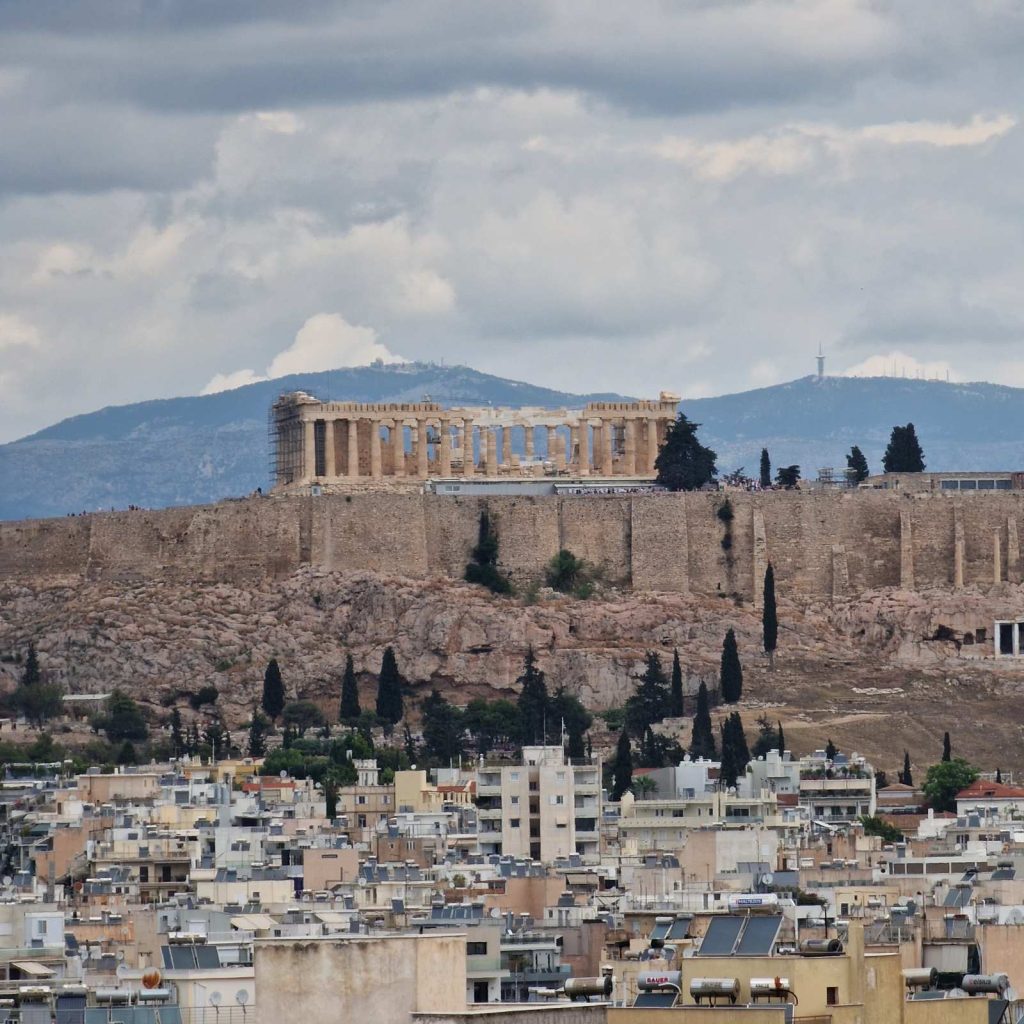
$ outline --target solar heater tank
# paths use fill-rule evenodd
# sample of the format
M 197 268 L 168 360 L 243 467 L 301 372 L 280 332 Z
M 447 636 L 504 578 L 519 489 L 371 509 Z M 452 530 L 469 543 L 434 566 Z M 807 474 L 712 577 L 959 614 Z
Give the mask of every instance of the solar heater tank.
M 839 939 L 834 938 L 830 939 L 810 939 L 800 943 L 799 952 L 801 956 L 807 957 L 837 956 L 843 953 L 843 944 Z
M 563 988 L 565 994 L 572 999 L 595 996 L 607 999 L 612 995 L 613 978 L 609 975 L 599 977 L 570 978 L 566 981 Z
M 790 979 L 778 976 L 771 978 L 751 978 L 749 987 L 752 1000 L 770 996 L 787 997 L 791 992 Z
M 637 974 L 637 986 L 639 991 L 656 991 L 668 988 L 681 990 L 682 980 L 682 971 L 646 971 Z
M 733 1005 L 738 997 L 740 988 L 738 978 L 693 978 L 690 983 L 689 989 L 691 997 L 698 1003 L 703 999 L 713 1000 L 719 998 L 728 998 Z
M 904 983 L 908 989 L 932 989 L 937 985 L 938 977 L 938 968 L 921 967 L 904 969 L 902 975 Z
M 983 975 L 966 975 L 960 987 L 970 995 L 983 994 L 1003 995 L 1009 987 L 1009 979 L 1005 973 Z

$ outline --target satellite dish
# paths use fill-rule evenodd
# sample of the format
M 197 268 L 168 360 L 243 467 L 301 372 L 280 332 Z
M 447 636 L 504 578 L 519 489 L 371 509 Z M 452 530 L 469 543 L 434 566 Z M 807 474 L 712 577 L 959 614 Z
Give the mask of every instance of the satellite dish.
M 8 875 L 4 875 L 2 881 L 5 886 L 9 886 L 13 880 L 12 876 Z
M 142 976 L 142 983 L 145 989 L 150 990 L 158 988 L 162 979 L 161 972 L 156 968 L 148 968 Z
M 120 980 L 124 979 L 128 973 L 129 969 L 126 965 L 122 963 L 118 963 L 115 973 L 117 978 Z
M 279 776 L 282 780 L 287 778 L 288 776 L 288 772 L 283 769 L 279 772 Z
M 248 991 L 244 988 L 237 991 L 236 996 L 236 1001 L 239 1005 L 244 1007 L 249 1001 L 250 997 Z
M 210 1005 L 217 1007 L 222 1003 L 222 995 L 219 991 L 215 990 L 210 992 L 209 997 L 209 1001 Z
M 773 874 L 769 872 L 764 874 L 761 878 L 761 883 L 766 886 L 770 886 L 773 884 L 774 878 Z

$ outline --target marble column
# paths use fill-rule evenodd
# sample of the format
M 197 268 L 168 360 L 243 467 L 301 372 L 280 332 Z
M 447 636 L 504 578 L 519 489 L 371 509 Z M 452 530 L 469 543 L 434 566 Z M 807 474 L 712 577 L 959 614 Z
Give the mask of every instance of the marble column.
M 451 465 L 451 422 L 445 418 L 440 421 L 440 440 L 438 452 L 439 475 L 443 477 L 450 477 L 452 472 Z
M 303 481 L 310 482 L 316 478 L 315 441 L 315 421 L 306 419 L 303 423 Z
M 507 468 L 511 466 L 512 455 L 511 434 L 511 427 L 508 425 L 503 425 L 501 429 L 502 433 L 502 450 L 501 463 Z
M 393 420 L 389 435 L 389 443 L 391 454 L 393 475 L 397 477 L 404 477 L 406 473 L 406 466 L 404 436 L 404 423 L 400 420 Z
M 370 470 L 372 478 L 377 479 L 382 478 L 381 428 L 381 422 L 376 419 L 369 420 L 370 434 Z
M 568 463 L 570 470 L 578 471 L 579 435 L 580 433 L 579 426 L 572 423 L 569 427 L 569 458 Z
M 475 473 L 473 433 L 473 420 L 468 418 L 463 420 L 462 445 L 462 473 L 464 477 L 472 477 Z
M 581 420 L 578 427 L 578 441 L 579 461 L 578 472 L 580 476 L 589 476 L 590 470 L 589 423 L 585 420 Z
M 336 421 L 333 419 L 325 419 L 325 477 L 329 480 L 337 477 L 336 459 L 335 436 Z
M 359 456 L 358 433 L 358 420 L 351 418 L 347 421 L 347 442 L 348 460 L 347 473 L 348 477 L 354 479 L 359 477 Z
M 658 423 L 656 419 L 647 419 L 647 458 L 646 473 L 653 474 L 656 472 L 655 465 L 658 453 Z
M 417 457 L 417 476 L 422 479 L 426 478 L 429 474 L 429 463 L 428 428 L 426 419 L 418 418 L 416 424 L 415 430 L 417 441 L 416 453 Z
M 628 417 L 624 423 L 624 452 L 623 471 L 626 475 L 635 476 L 637 471 L 636 444 L 636 421 Z
M 481 426 L 479 432 L 479 461 L 481 472 L 486 476 L 490 459 L 488 448 L 490 440 L 490 435 L 489 428 Z
M 486 467 L 488 476 L 498 476 L 498 444 L 497 427 L 487 427 L 488 441 Z
M 527 461 L 531 461 L 534 456 L 534 445 L 535 441 L 534 434 L 534 426 L 531 424 L 524 424 L 524 447 L 525 457 Z

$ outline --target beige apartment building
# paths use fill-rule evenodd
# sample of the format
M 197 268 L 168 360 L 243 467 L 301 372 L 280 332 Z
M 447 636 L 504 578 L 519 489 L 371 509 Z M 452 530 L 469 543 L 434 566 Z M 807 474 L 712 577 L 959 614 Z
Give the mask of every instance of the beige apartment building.
M 481 853 L 521 857 L 548 862 L 575 854 L 596 859 L 600 851 L 601 786 L 600 767 L 594 764 L 571 764 L 560 746 L 524 747 L 521 764 L 480 767 L 477 772 L 478 836 Z

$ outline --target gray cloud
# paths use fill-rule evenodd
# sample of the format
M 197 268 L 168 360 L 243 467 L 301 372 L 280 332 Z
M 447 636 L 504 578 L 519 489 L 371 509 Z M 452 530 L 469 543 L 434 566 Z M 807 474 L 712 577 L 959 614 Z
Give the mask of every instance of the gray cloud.
M 958 375 L 1024 383 L 1024 362 L 1012 356 L 1024 317 L 1019 221 L 1024 18 L 1016 5 L 940 0 L 862 4 L 837 1 L 669 4 L 402 2 L 101 2 L 49 5 L 12 0 L 0 6 L 0 122 L 0 440 L 104 404 L 201 390 L 215 376 L 268 368 L 311 317 L 328 313 L 410 358 L 444 359 L 568 388 L 653 392 L 666 385 L 694 395 L 761 385 L 807 372 L 820 341 L 837 369 L 898 351 L 924 364 L 940 360 Z

